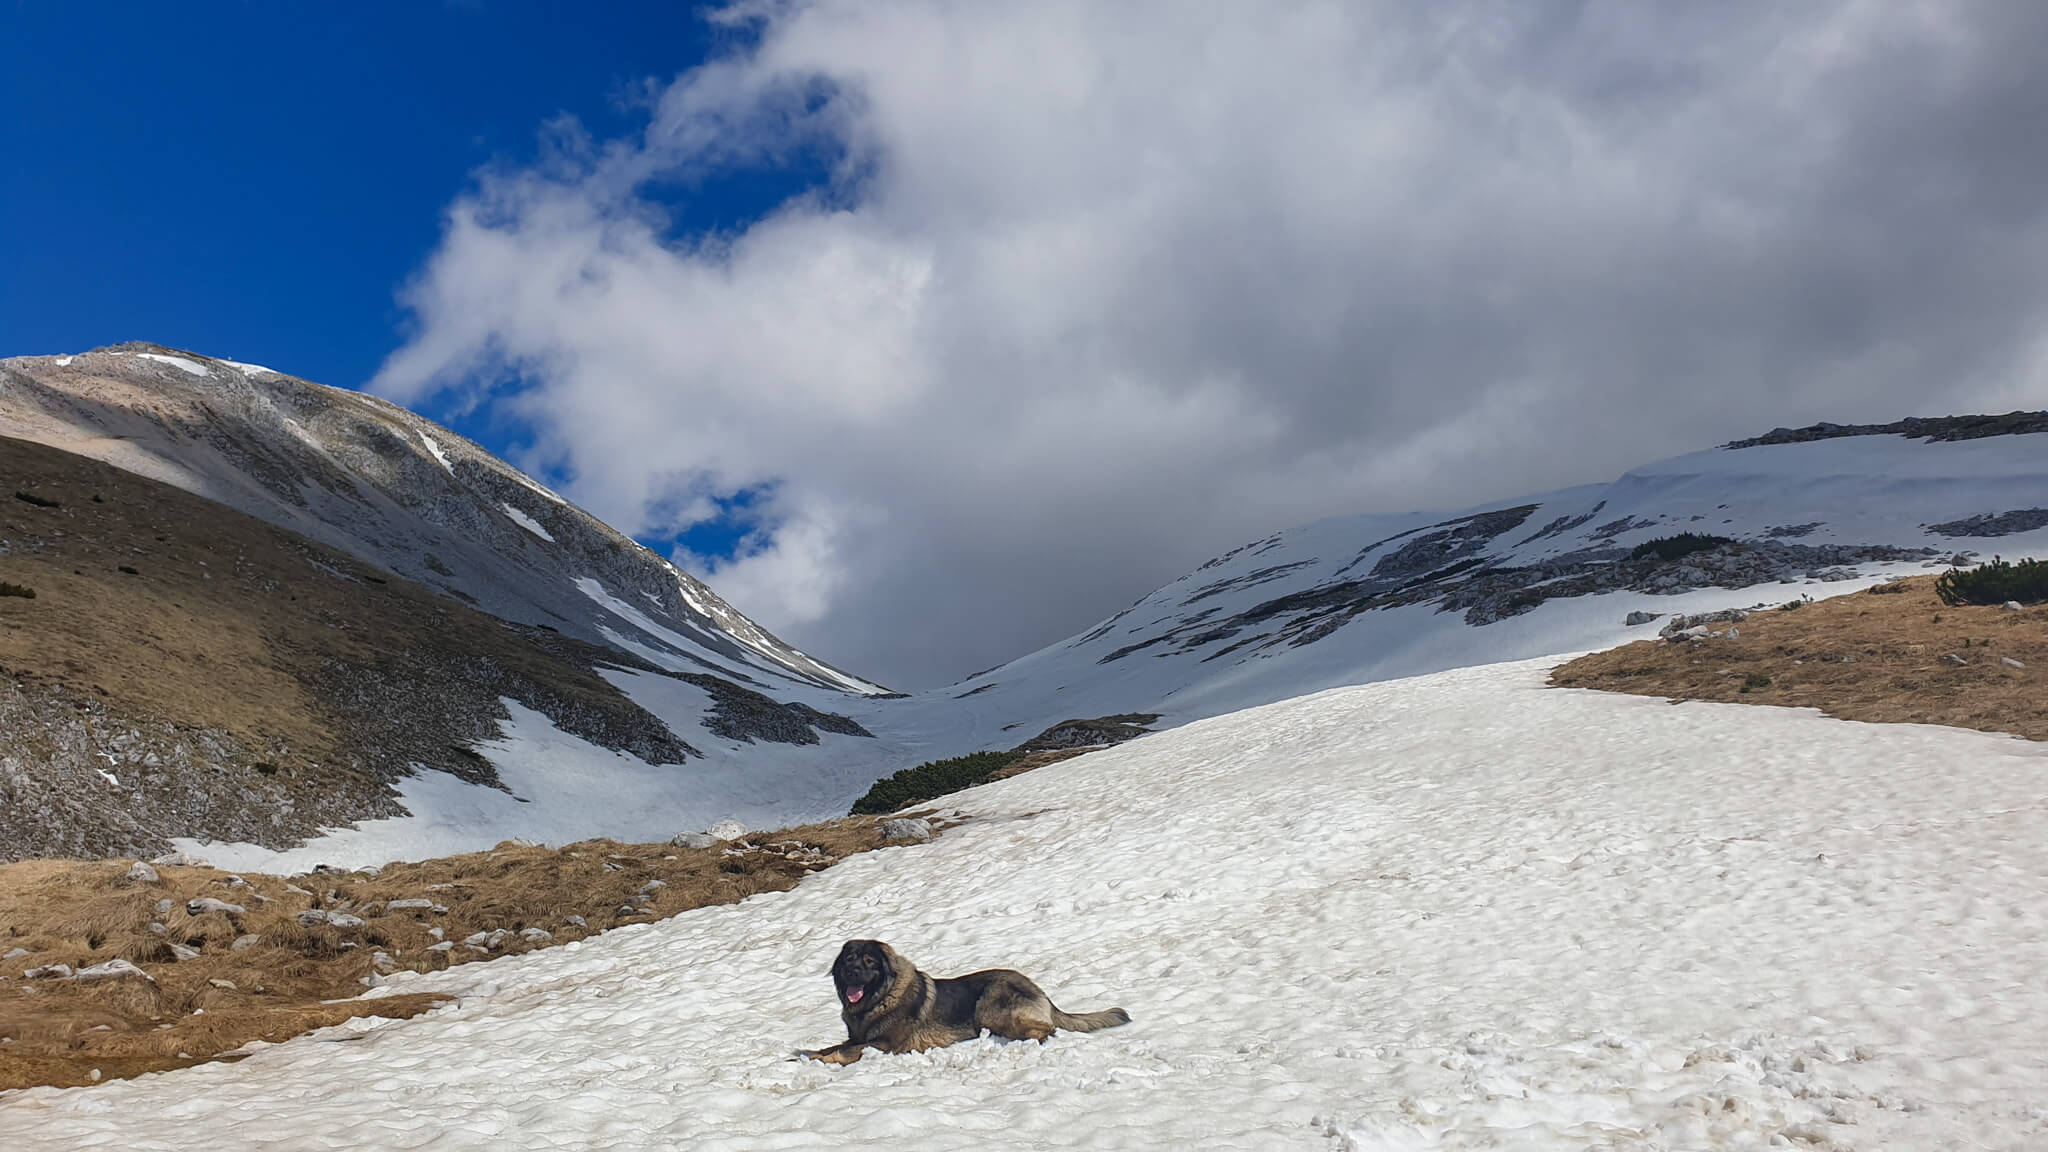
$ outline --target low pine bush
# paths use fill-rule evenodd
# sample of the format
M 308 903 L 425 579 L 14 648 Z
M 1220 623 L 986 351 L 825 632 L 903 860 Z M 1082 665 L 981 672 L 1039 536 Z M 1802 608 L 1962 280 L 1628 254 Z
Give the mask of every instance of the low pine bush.
M 1664 561 L 1673 561 L 1690 554 L 1735 542 L 1728 538 L 1687 532 L 1671 536 L 1647 540 L 1635 546 L 1630 553 L 1630 558 L 1638 560 L 1652 557 Z
M 851 807 L 850 815 L 882 814 L 987 782 L 999 771 L 1020 759 L 1025 754 L 1017 751 L 977 752 L 959 757 L 928 762 L 899 771 L 879 781 Z
M 2048 563 L 2030 558 L 2011 564 L 1995 556 L 1992 561 L 1972 569 L 1951 568 L 1937 579 L 1936 592 L 1945 605 L 1953 606 L 2002 604 L 2006 602 L 2037 603 L 2048 599 Z

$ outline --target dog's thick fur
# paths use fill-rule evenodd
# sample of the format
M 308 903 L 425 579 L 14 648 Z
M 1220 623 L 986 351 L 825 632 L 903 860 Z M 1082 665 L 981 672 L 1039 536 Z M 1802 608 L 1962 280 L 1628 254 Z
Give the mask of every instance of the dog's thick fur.
M 1040 987 L 1017 971 L 1003 969 L 980 971 L 956 978 L 937 979 L 923 973 L 883 941 L 851 940 L 845 943 L 831 971 L 849 1038 L 845 1043 L 799 1055 L 838 1064 L 852 1064 L 870 1046 L 889 1053 L 915 1052 L 976 1038 L 984 1029 L 996 1036 L 1017 1040 L 1047 1040 L 1056 1029 L 1085 1032 L 1126 1024 L 1131 1018 L 1121 1007 L 1074 1015 L 1058 1009 Z

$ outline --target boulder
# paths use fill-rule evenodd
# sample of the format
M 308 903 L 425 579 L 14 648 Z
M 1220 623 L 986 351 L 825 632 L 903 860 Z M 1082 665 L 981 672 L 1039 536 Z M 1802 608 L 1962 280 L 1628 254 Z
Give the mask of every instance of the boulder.
M 724 819 L 714 823 L 706 829 L 706 833 L 720 841 L 729 841 L 738 839 L 748 834 L 749 830 L 745 824 L 733 819 Z
M 136 861 L 126 872 L 125 879 L 131 883 L 154 884 L 161 880 L 158 871 L 149 864 L 141 861 Z
M 1625 626 L 1633 627 L 1652 622 L 1662 617 L 1662 613 L 1642 611 L 1632 611 L 1625 617 Z
M 118 958 L 77 970 L 71 978 L 79 982 L 92 982 L 117 979 L 137 979 L 154 983 L 153 977 L 130 961 Z
M 234 915 L 245 914 L 246 910 L 243 906 L 226 902 L 212 897 L 202 897 L 188 901 L 186 907 L 188 914 L 196 916 L 216 912 L 222 912 Z
M 920 818 L 893 818 L 881 822 L 881 832 L 885 839 L 892 842 L 928 842 L 932 837 L 931 826 L 927 820 Z
M 673 846 L 692 849 L 703 849 L 715 847 L 720 842 L 718 838 L 707 833 L 699 832 L 690 832 L 681 834 L 673 838 L 669 843 Z

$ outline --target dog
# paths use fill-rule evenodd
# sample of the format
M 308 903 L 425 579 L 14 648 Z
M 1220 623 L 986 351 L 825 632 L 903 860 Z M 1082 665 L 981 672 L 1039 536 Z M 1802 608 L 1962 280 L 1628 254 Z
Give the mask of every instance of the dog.
M 883 941 L 848 940 L 830 969 L 848 1036 L 847 1042 L 819 1050 L 799 1052 L 799 1056 L 841 1065 L 853 1064 L 871 1047 L 889 1053 L 918 1052 L 975 1038 L 984 1030 L 1005 1039 L 1046 1041 L 1057 1028 L 1085 1033 L 1129 1023 L 1131 1018 L 1121 1007 L 1074 1015 L 1060 1010 L 1036 983 L 1015 970 L 993 969 L 941 980 L 922 972 Z

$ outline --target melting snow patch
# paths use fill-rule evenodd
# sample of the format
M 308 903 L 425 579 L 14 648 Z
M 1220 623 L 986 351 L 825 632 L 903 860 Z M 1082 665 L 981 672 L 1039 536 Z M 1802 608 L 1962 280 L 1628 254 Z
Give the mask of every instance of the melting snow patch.
M 229 360 L 223 360 L 219 362 L 229 365 L 242 373 L 246 376 L 262 374 L 281 375 L 284 374 L 265 366 Z
M 450 462 L 439 444 L 422 430 L 416 433 L 428 450 L 444 469 L 453 477 L 454 471 Z
M 508 503 L 500 503 L 502 507 L 510 518 L 531 533 L 551 543 L 555 542 L 551 534 L 538 522 L 520 510 Z
M 2048 1148 L 2043 1107 L 2048 812 L 2038 744 L 1933 726 L 1853 724 L 1790 710 L 1546 689 L 1547 660 L 1341 689 L 1193 724 L 951 797 L 972 818 L 930 843 L 863 854 L 780 892 L 614 931 L 568 946 L 417 977 L 406 988 L 460 993 L 444 1010 L 375 1026 L 373 1044 L 292 1041 L 228 1062 L 79 1089 L 31 1089 L 0 1100 L 0 1147 L 129 1147 L 141 1115 L 150 1146 L 499 1147 L 515 1123 L 521 1146 L 552 1148 L 877 1146 L 912 1136 L 920 1149 L 1149 1148 Z M 846 937 L 884 938 L 935 976 L 1014 966 L 1070 1011 L 1123 1006 L 1132 1025 L 1035 1044 L 983 1038 L 915 1055 L 870 1054 L 850 1069 L 786 1060 L 790 1051 L 846 1035 L 821 971 Z M 520 794 L 541 777 L 565 777 L 596 811 L 648 811 L 686 795 L 665 826 L 698 828 L 715 789 L 588 751 L 563 764 L 563 740 L 509 704 L 520 739 L 486 750 Z M 506 795 L 427 772 L 403 783 L 418 826 L 459 814 L 417 805 L 417 788 L 448 786 L 509 814 Z M 640 676 L 637 692 L 684 694 L 678 681 Z
M 58 366 L 67 366 L 73 362 L 74 356 L 63 356 L 55 359 L 54 363 Z
M 201 377 L 211 377 L 210 369 L 192 360 L 181 357 L 147 353 L 137 353 L 139 357 L 174 366 L 189 374 Z

